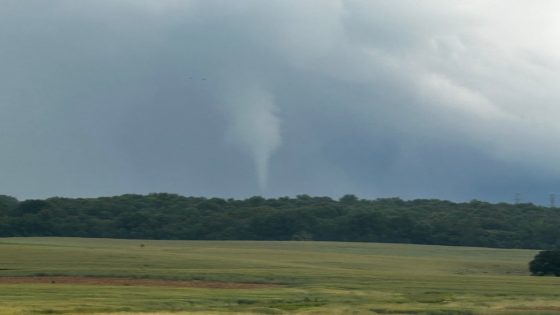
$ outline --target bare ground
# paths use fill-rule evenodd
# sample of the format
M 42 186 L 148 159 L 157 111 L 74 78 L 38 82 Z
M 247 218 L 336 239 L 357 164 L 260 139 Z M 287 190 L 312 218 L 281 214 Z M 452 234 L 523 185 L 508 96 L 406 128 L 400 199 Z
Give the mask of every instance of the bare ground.
M 178 280 L 150 279 L 117 278 L 115 277 L 90 277 L 68 276 L 19 276 L 9 277 L 0 277 L 0 284 L 63 284 L 96 285 L 119 286 L 148 286 L 171 287 L 205 288 L 228 289 L 252 289 L 278 287 L 278 285 L 270 284 L 242 283 L 223 282 L 192 280 L 190 281 Z

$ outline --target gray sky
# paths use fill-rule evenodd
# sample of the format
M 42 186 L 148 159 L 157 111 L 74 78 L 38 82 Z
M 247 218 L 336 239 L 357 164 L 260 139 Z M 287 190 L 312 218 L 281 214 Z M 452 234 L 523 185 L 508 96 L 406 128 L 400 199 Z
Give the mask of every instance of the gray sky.
M 405 198 L 437 198 L 459 200 L 511 201 L 518 191 L 526 201 L 545 203 L 550 193 L 560 193 L 560 29 L 560 1 L 471 0 L 467 1 L 344 0 L 235 0 L 94 0 L 1 0 L 0 5 L 0 192 L 23 199 L 53 196 L 90 196 L 158 192 L 224 197 L 273 196 L 304 194 L 339 196 L 348 192 L 367 198 L 398 196 Z

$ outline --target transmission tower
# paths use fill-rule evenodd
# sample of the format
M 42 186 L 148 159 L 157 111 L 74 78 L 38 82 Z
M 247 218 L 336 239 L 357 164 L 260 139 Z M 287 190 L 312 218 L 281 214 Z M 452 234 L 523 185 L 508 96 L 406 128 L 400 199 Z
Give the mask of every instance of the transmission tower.
M 521 200 L 521 194 L 519 193 L 515 193 L 514 202 L 515 205 L 520 204 Z
M 549 195 L 550 200 L 549 198 L 550 204 L 550 208 L 555 208 L 556 206 L 556 194 L 553 193 Z

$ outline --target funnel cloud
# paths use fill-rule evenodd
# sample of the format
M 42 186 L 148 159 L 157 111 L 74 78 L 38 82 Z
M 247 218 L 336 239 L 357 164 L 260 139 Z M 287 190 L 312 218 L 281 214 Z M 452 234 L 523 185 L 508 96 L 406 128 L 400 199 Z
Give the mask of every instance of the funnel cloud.
M 277 109 L 274 104 L 273 97 L 265 90 L 259 87 L 251 87 L 247 88 L 240 88 L 236 89 L 229 94 L 228 100 L 229 127 L 227 133 L 227 139 L 239 148 L 246 151 L 250 155 L 253 160 L 259 186 L 261 191 L 265 192 L 267 184 L 270 159 L 275 151 L 280 147 L 282 141 L 280 127 L 280 120 L 277 115 Z

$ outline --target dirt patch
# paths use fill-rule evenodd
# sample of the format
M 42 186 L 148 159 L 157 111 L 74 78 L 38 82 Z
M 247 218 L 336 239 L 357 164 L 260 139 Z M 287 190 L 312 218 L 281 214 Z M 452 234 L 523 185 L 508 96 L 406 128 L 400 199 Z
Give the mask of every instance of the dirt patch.
M 67 284 L 121 286 L 148 286 L 171 287 L 202 288 L 231 289 L 252 289 L 278 287 L 278 285 L 270 284 L 242 283 L 219 282 L 194 280 L 190 281 L 155 279 L 139 279 L 127 278 L 105 277 L 88 277 L 66 276 L 15 276 L 13 277 L 0 277 L 0 284 Z
M 531 311 L 560 311 L 560 306 L 518 306 L 516 307 L 507 307 L 508 310 L 512 310 Z

